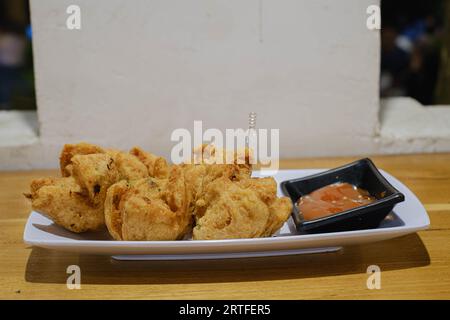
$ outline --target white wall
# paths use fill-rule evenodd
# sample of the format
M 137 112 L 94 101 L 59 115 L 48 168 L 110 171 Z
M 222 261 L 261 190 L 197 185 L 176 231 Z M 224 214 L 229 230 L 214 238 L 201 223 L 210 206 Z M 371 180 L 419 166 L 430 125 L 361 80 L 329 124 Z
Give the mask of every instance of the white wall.
M 192 130 L 194 120 L 203 120 L 205 127 L 230 128 L 245 127 L 249 111 L 257 112 L 259 128 L 280 128 L 281 152 L 282 157 L 365 152 L 377 127 L 379 54 L 379 34 L 366 28 L 366 6 L 378 2 L 371 0 L 253 0 L 249 1 L 233 0 L 40 0 L 31 2 L 36 76 L 41 138 L 43 143 L 58 144 L 81 140 L 87 140 L 126 148 L 136 143 L 157 153 L 168 155 L 173 144 L 170 140 L 170 131 L 181 126 Z M 66 8 L 70 3 L 81 6 L 82 30 L 66 29 Z
M 124 148 L 138 145 L 167 157 L 174 143 L 169 140 L 173 129 L 182 127 L 192 129 L 194 120 L 203 120 L 204 128 L 229 128 L 246 127 L 249 111 L 258 112 L 258 128 L 280 128 L 280 157 L 294 157 L 380 153 L 378 80 L 379 76 L 379 33 L 366 28 L 366 8 L 379 0 L 72 0 L 31 0 L 34 55 L 40 136 L 38 141 L 22 146 L 0 147 L 0 168 L 52 167 L 57 165 L 58 149 L 65 143 L 83 140 Z M 74 3 L 81 7 L 82 30 L 68 30 L 66 26 L 66 7 Z M 402 150 L 401 145 L 398 149 L 390 142 L 389 150 Z

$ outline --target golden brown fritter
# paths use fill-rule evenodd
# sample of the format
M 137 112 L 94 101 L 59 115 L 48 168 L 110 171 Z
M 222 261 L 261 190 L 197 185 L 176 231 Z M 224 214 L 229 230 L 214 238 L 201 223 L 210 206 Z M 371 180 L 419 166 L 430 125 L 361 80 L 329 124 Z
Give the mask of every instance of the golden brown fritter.
M 252 166 L 250 162 L 250 153 L 249 149 L 244 149 L 242 153 L 242 159 L 238 161 L 239 154 L 230 152 L 231 158 L 234 162 L 230 164 L 225 164 L 225 155 L 226 151 L 217 148 L 213 145 L 204 144 L 197 148 L 193 152 L 193 156 L 192 160 L 193 164 L 182 164 L 181 166 L 185 174 L 186 184 L 191 201 L 190 206 L 191 213 L 197 216 L 203 215 L 205 208 L 201 201 L 197 206 L 197 200 L 200 199 L 209 184 L 217 179 L 224 177 L 232 181 L 244 180 L 250 178 Z
M 73 177 L 65 177 L 61 178 L 46 178 L 34 180 L 30 185 L 31 194 L 27 195 L 31 200 L 33 209 L 46 215 L 50 218 L 57 224 L 73 232 L 83 232 L 91 230 L 96 230 L 104 225 L 104 219 L 103 206 L 92 207 L 88 198 L 82 191 L 81 187 L 76 182 Z
M 131 154 L 123 152 L 116 153 L 114 158 L 116 166 L 118 170 L 120 180 L 124 180 L 131 181 L 140 179 L 148 177 L 149 175 L 147 167 L 135 156 Z
M 281 228 L 288 218 L 292 210 L 292 205 L 291 200 L 287 197 L 277 197 L 277 184 L 273 177 L 265 177 L 263 178 L 242 179 L 238 183 L 242 188 L 246 188 L 255 191 L 259 197 L 269 208 L 270 213 L 265 232 L 264 231 L 263 236 L 269 236 L 271 235 Z
M 120 176 L 114 160 L 109 154 L 92 154 L 88 155 L 76 155 L 72 158 L 73 176 L 82 189 L 86 191 L 90 199 L 94 205 L 102 205 L 105 198 L 107 189 L 115 182 L 119 181 Z
M 193 238 L 197 240 L 243 238 L 249 238 L 270 236 L 280 228 L 290 215 L 292 208 L 291 201 L 287 198 L 276 198 L 276 182 L 271 178 L 257 178 L 245 179 L 238 181 L 233 181 L 225 177 L 222 177 L 210 183 L 201 198 L 197 200 L 196 225 L 193 231 Z
M 191 229 L 192 217 L 188 210 L 189 202 L 183 172 L 179 166 L 173 166 L 170 170 L 168 179 L 147 178 L 128 184 L 124 181 L 115 184 L 108 189 L 105 205 L 105 212 L 106 224 L 111 235 L 117 240 L 138 240 L 142 241 L 157 240 L 174 240 L 183 238 Z
M 122 240 L 122 216 L 119 207 L 120 202 L 122 197 L 129 188 L 129 184 L 125 179 L 119 182 L 112 185 L 107 191 L 106 197 L 104 205 L 105 222 L 108 230 L 111 236 L 116 240 Z
M 240 172 L 249 176 L 251 175 L 253 155 L 253 151 L 251 149 L 247 148 L 240 149 L 235 152 L 234 150 L 229 150 L 218 148 L 211 144 L 202 144 L 201 146 L 193 150 L 192 161 L 193 164 L 205 164 L 210 165 L 214 164 L 219 165 L 233 165 L 238 167 Z
M 98 229 L 105 223 L 112 237 L 117 240 L 172 240 L 181 239 L 191 232 L 195 217 L 197 225 L 193 231 L 193 239 L 213 239 L 246 238 L 270 236 L 279 229 L 289 216 L 292 208 L 291 201 L 287 198 L 276 198 L 277 185 L 273 178 L 251 178 L 251 154 L 247 148 L 243 152 L 231 154 L 232 163 L 222 165 L 226 152 L 213 146 L 202 145 L 193 156 L 197 164 L 169 165 L 164 158 L 146 152 L 136 147 L 127 153 L 114 149 L 106 149 L 86 143 L 65 145 L 61 153 L 60 164 L 63 178 L 34 180 L 31 184 L 31 192 L 28 196 L 31 200 L 33 209 L 47 215 L 56 223 L 74 232 L 81 232 Z M 198 162 L 199 153 L 203 156 Z
M 272 202 L 269 206 L 270 215 L 266 225 L 266 229 L 262 236 L 267 237 L 272 235 L 280 229 L 289 217 L 292 210 L 292 204 L 291 200 L 287 197 L 279 197 L 281 198 L 276 198 L 274 202 Z
M 203 194 L 209 185 L 214 181 L 220 178 L 225 178 L 231 181 L 238 181 L 250 178 L 251 172 L 240 166 L 233 164 L 183 164 L 181 166 L 185 174 L 186 186 L 191 200 L 190 207 L 190 212 L 196 216 L 203 215 L 205 208 L 204 202 L 197 200 L 201 199 Z
M 61 153 L 60 162 L 62 175 L 68 179 L 39 179 L 31 182 L 31 197 L 33 207 L 39 208 L 39 211 L 51 217 L 54 221 L 72 231 L 81 232 L 93 229 L 92 225 L 80 226 L 79 217 L 83 217 L 83 221 L 94 221 L 102 225 L 103 221 L 104 202 L 108 188 L 113 184 L 121 180 L 132 181 L 148 177 L 148 169 L 137 157 L 131 154 L 112 149 L 106 149 L 86 143 L 65 145 Z M 71 194 L 73 205 L 56 214 L 56 208 L 62 208 L 62 204 L 70 203 L 67 194 Z M 47 194 L 48 189 L 53 191 L 56 195 Z M 38 192 L 42 186 L 46 188 Z M 102 217 L 98 219 L 99 212 Z
M 144 164 L 138 160 L 138 158 L 130 154 L 118 151 L 112 151 L 110 150 L 105 153 L 101 153 L 82 155 L 76 155 L 71 158 L 71 167 L 72 175 L 80 186 L 83 192 L 86 192 L 94 206 L 103 206 L 107 190 L 111 185 L 123 179 L 129 181 L 140 179 L 148 177 L 148 173 Z
M 249 238 L 260 237 L 263 233 L 270 213 L 268 208 L 262 200 L 252 190 L 240 188 L 238 185 L 225 178 L 221 178 L 211 183 L 205 195 L 207 204 L 204 215 L 197 219 L 195 228 L 193 230 L 193 239 L 198 240 L 224 239 L 239 238 Z
M 135 156 L 147 167 L 148 173 L 150 177 L 161 178 L 167 178 L 169 174 L 169 169 L 170 167 L 167 163 L 166 159 L 163 158 L 144 151 L 138 147 L 135 147 L 130 150 L 130 154 Z
M 131 181 L 145 178 L 149 176 L 148 170 L 145 164 L 132 154 L 113 149 L 102 149 L 103 151 L 99 153 L 85 154 L 75 154 L 70 160 L 71 165 L 70 172 L 83 189 L 87 192 L 92 202 L 95 204 L 103 203 L 106 193 L 107 188 L 117 181 L 124 180 Z M 76 150 L 80 150 L 82 147 L 78 145 L 74 145 Z
M 108 148 L 103 148 L 92 144 L 82 142 L 75 144 L 65 144 L 60 155 L 60 167 L 62 176 L 68 176 L 72 175 L 72 160 L 74 156 L 79 155 L 102 154 L 107 154 L 118 162 L 117 167 L 120 171 L 121 177 L 124 179 L 130 180 L 143 178 L 149 176 L 156 176 L 152 174 L 155 172 L 160 175 L 164 170 L 164 162 L 167 167 L 167 164 L 163 158 L 153 155 L 135 147 L 128 153 L 116 149 Z M 153 164 L 152 169 L 151 170 L 147 169 L 147 163 Z M 154 169 L 155 165 L 157 169 Z
M 188 195 L 191 202 L 190 205 L 193 209 L 197 197 L 201 194 L 203 190 L 204 180 L 207 174 L 207 165 L 199 165 L 183 164 L 179 166 L 183 171 Z
M 292 211 L 292 201 L 287 197 L 277 197 L 277 183 L 273 177 L 265 177 L 263 178 L 258 178 L 244 179 L 237 182 L 241 188 L 249 189 L 257 193 L 259 198 L 269 207 L 270 216 L 267 222 L 265 231 L 262 236 L 269 236 L 279 230 L 289 217 L 289 216 Z
M 83 155 L 99 153 L 104 153 L 105 151 L 101 147 L 88 143 L 82 142 L 75 144 L 65 144 L 61 152 L 60 157 L 60 168 L 62 176 L 66 177 L 71 175 L 71 165 L 73 156 L 78 155 Z
M 242 179 L 237 182 L 241 188 L 250 189 L 256 192 L 261 199 L 265 204 L 269 205 L 273 203 L 277 197 L 277 184 L 275 180 L 271 177 L 263 177 L 265 178 L 260 178 Z

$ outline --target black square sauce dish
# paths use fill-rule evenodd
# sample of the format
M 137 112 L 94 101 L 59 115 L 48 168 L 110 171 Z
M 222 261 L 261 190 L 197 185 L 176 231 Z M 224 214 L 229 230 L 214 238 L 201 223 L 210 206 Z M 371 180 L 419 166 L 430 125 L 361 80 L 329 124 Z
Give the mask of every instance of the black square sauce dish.
M 292 215 L 298 231 L 308 233 L 320 233 L 346 231 L 362 229 L 369 229 L 378 227 L 381 222 L 392 210 L 397 203 L 404 201 L 404 195 L 394 188 L 382 175 L 370 159 L 366 158 L 340 167 L 306 177 L 284 181 L 280 184 L 283 192 L 290 197 L 293 203 L 293 210 Z M 373 202 L 347 210 L 311 220 L 305 220 L 297 205 L 297 201 L 303 196 L 305 196 L 318 189 L 337 183 L 347 183 L 366 190 L 374 198 Z

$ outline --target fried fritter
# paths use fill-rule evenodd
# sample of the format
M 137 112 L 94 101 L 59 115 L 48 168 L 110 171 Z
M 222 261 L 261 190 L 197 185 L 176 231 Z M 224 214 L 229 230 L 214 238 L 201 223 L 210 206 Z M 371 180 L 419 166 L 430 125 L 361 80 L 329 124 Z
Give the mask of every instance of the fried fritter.
M 256 192 L 261 200 L 269 207 L 270 215 L 263 236 L 269 236 L 279 230 L 286 221 L 292 211 L 292 201 L 287 197 L 277 197 L 277 184 L 273 177 L 265 177 L 263 178 L 259 178 L 245 179 L 238 182 L 241 187 L 250 189 Z
M 61 153 L 60 163 L 63 179 L 39 179 L 31 182 L 31 194 L 27 196 L 32 200 L 33 208 L 49 216 L 57 223 L 74 232 L 81 232 L 94 229 L 104 224 L 104 202 L 108 188 L 113 184 L 121 180 L 131 181 L 145 178 L 149 176 L 147 167 L 135 155 L 112 149 L 106 149 L 86 143 L 65 145 Z M 62 210 L 57 213 L 57 208 Z M 79 217 L 83 217 L 81 223 Z M 64 209 L 64 205 L 69 206 Z
M 193 211 L 197 197 L 203 192 L 204 180 L 207 175 L 207 171 L 208 165 L 199 165 L 183 164 L 179 166 L 183 171 L 186 184 L 187 192 L 189 196 L 190 201 L 191 213 Z
M 220 178 L 225 178 L 231 181 L 238 181 L 250 178 L 251 172 L 246 169 L 234 164 L 198 164 L 196 165 L 186 164 L 181 165 L 185 175 L 186 185 L 191 200 L 190 209 L 191 213 L 198 217 L 203 215 L 205 208 L 204 202 L 200 200 L 209 185 L 214 181 Z
M 188 210 L 189 200 L 182 169 L 174 165 L 170 170 L 168 179 L 147 178 L 129 184 L 124 181 L 112 185 L 108 190 L 105 203 L 105 214 L 106 224 L 111 235 L 117 240 L 174 240 L 183 238 L 191 229 L 192 217 Z
M 108 230 L 111 236 L 116 240 L 122 240 L 122 215 L 119 206 L 121 200 L 123 195 L 127 192 L 129 188 L 129 184 L 125 179 L 119 182 L 112 185 L 107 191 L 106 197 L 104 205 L 105 222 Z
M 152 162 L 147 158 L 156 159 L 157 167 L 164 167 L 161 163 L 165 161 L 163 158 L 155 156 L 135 147 L 128 153 L 116 149 L 106 148 L 107 149 L 91 144 L 82 142 L 75 144 L 65 144 L 60 155 L 60 166 L 61 172 L 64 177 L 71 175 L 73 170 L 72 165 L 72 160 L 74 156 L 79 155 L 102 154 L 109 154 L 114 160 L 118 162 L 117 167 L 120 171 L 121 177 L 128 180 L 139 179 L 143 178 L 149 175 L 149 171 L 147 168 L 147 162 Z M 150 176 L 154 176 L 153 174 L 154 170 L 152 169 Z M 155 172 L 165 171 L 162 168 Z
M 130 150 L 130 154 L 135 156 L 147 167 L 148 173 L 150 177 L 161 178 L 167 178 L 169 174 L 169 169 L 170 167 L 167 163 L 166 159 L 163 158 L 144 151 L 137 147 L 135 147 Z
M 72 158 L 73 176 L 82 189 L 86 191 L 90 199 L 94 205 L 102 205 L 105 198 L 107 189 L 114 183 L 119 180 L 119 173 L 114 160 L 109 154 L 92 154 L 88 155 L 76 155 Z
M 86 143 L 65 145 L 60 155 L 60 165 L 63 178 L 51 178 L 34 180 L 31 184 L 31 192 L 27 197 L 31 199 L 33 209 L 47 215 L 56 223 L 73 232 L 81 232 L 98 229 L 105 223 L 112 237 L 117 240 L 172 240 L 181 239 L 193 231 L 193 239 L 213 239 L 246 238 L 270 236 L 280 228 L 289 216 L 292 208 L 291 201 L 287 198 L 278 198 L 276 181 L 272 178 L 251 178 L 251 153 L 248 149 L 232 154 L 210 145 L 203 145 L 193 153 L 194 164 L 169 165 L 165 159 L 135 147 L 127 153 L 114 149 L 106 149 Z M 225 160 L 233 159 L 231 164 L 223 164 Z M 194 219 L 197 224 L 192 231 Z
M 291 200 L 287 197 L 283 197 L 279 198 L 276 198 L 275 201 L 270 204 L 269 207 L 270 214 L 269 219 L 267 222 L 265 231 L 262 235 L 263 237 L 267 237 L 272 235 L 280 229 L 289 217 L 289 216 L 292 211 L 292 204 Z
M 234 150 L 229 150 L 218 148 L 212 144 L 202 144 L 201 146 L 193 150 L 192 161 L 193 164 L 220 165 L 231 165 L 238 166 L 240 172 L 249 176 L 251 175 L 252 166 L 253 160 L 253 152 L 251 149 L 247 148 L 240 149 L 235 152 Z
M 116 166 L 119 172 L 120 181 L 123 179 L 129 181 L 138 180 L 149 176 L 148 170 L 144 163 L 143 163 L 135 156 L 131 154 L 122 152 L 118 152 L 114 157 Z
M 31 200 L 33 210 L 43 213 L 53 220 L 57 224 L 73 232 L 83 232 L 91 230 L 96 230 L 104 225 L 104 219 L 103 206 L 93 207 L 90 203 L 89 198 L 83 193 L 81 188 L 72 176 L 62 178 L 46 178 L 34 180 L 30 185 L 31 194 L 27 195 Z
M 225 178 L 220 178 L 210 184 L 206 193 L 208 199 L 206 209 L 204 215 L 197 219 L 195 228 L 193 230 L 193 239 L 198 240 L 224 239 L 237 238 L 250 238 L 259 237 L 264 233 L 266 224 L 270 214 L 268 208 L 255 192 L 249 189 L 245 189 L 241 188 L 236 184 Z
M 103 150 L 101 153 L 83 154 L 76 154 L 70 159 L 71 167 L 70 171 L 72 175 L 84 191 L 86 191 L 93 205 L 103 205 L 106 195 L 107 189 L 113 184 L 121 180 L 125 180 L 129 181 L 136 180 L 148 177 L 148 171 L 145 165 L 135 156 L 131 154 L 112 149 Z M 83 149 L 78 145 L 74 145 L 77 150 Z
M 275 180 L 271 177 L 265 177 L 263 178 L 258 178 L 240 179 L 237 183 L 241 188 L 250 189 L 256 192 L 261 199 L 265 204 L 269 205 L 273 203 L 277 198 L 277 185 Z
M 277 184 L 273 177 L 265 177 L 263 178 L 259 178 L 243 179 L 237 182 L 241 188 L 249 189 L 257 193 L 259 198 L 268 206 L 270 214 L 266 226 L 264 233 L 261 235 L 264 237 L 271 235 L 281 228 L 288 218 L 292 210 L 292 201 L 287 197 L 277 197 Z
M 233 181 L 224 177 L 222 177 L 210 183 L 206 191 L 201 198 L 197 200 L 197 206 L 203 214 L 196 213 L 196 225 L 193 231 L 193 238 L 197 240 L 238 238 L 249 238 L 270 236 L 280 228 L 290 215 L 292 208 L 291 201 L 287 198 L 276 198 L 276 183 L 273 178 L 251 178 L 238 181 Z
M 75 144 L 65 144 L 61 152 L 60 157 L 60 168 L 62 176 L 66 177 L 71 175 L 71 168 L 72 158 L 76 155 L 83 155 L 101 153 L 105 153 L 104 149 L 98 146 L 88 143 L 82 142 Z
M 232 181 L 238 181 L 250 178 L 252 166 L 250 162 L 251 152 L 245 148 L 241 154 L 243 157 L 241 160 L 239 153 L 229 153 L 234 163 L 225 164 L 227 152 L 212 145 L 204 144 L 197 148 L 193 152 L 193 156 L 192 160 L 193 164 L 182 164 L 181 166 L 185 174 L 186 185 L 191 199 L 190 209 L 191 213 L 198 217 L 203 215 L 205 207 L 202 201 L 198 202 L 208 185 L 217 179 L 224 177 Z

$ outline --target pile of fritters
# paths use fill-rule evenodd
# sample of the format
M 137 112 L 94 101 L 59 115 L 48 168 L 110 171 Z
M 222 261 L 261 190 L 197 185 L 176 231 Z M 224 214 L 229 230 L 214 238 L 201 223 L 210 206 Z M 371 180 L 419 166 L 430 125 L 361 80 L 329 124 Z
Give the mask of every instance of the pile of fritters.
M 60 155 L 61 178 L 45 178 L 32 181 L 30 186 L 31 192 L 25 195 L 31 199 L 33 209 L 49 217 L 57 224 L 73 232 L 94 231 L 106 226 L 114 240 L 176 240 L 191 237 L 196 240 L 263 237 L 270 236 L 280 228 L 287 219 L 292 209 L 291 201 L 286 197 L 278 198 L 276 194 L 277 186 L 273 178 L 251 178 L 250 152 L 246 151 L 234 154 L 234 163 L 221 165 L 215 156 L 220 153 L 213 148 L 208 150 L 210 155 L 199 161 L 195 159 L 193 164 L 169 165 L 163 157 L 159 157 L 135 147 L 128 153 L 112 149 L 106 149 L 87 143 L 65 145 Z M 208 146 L 203 146 L 194 153 L 194 158 L 205 151 Z

